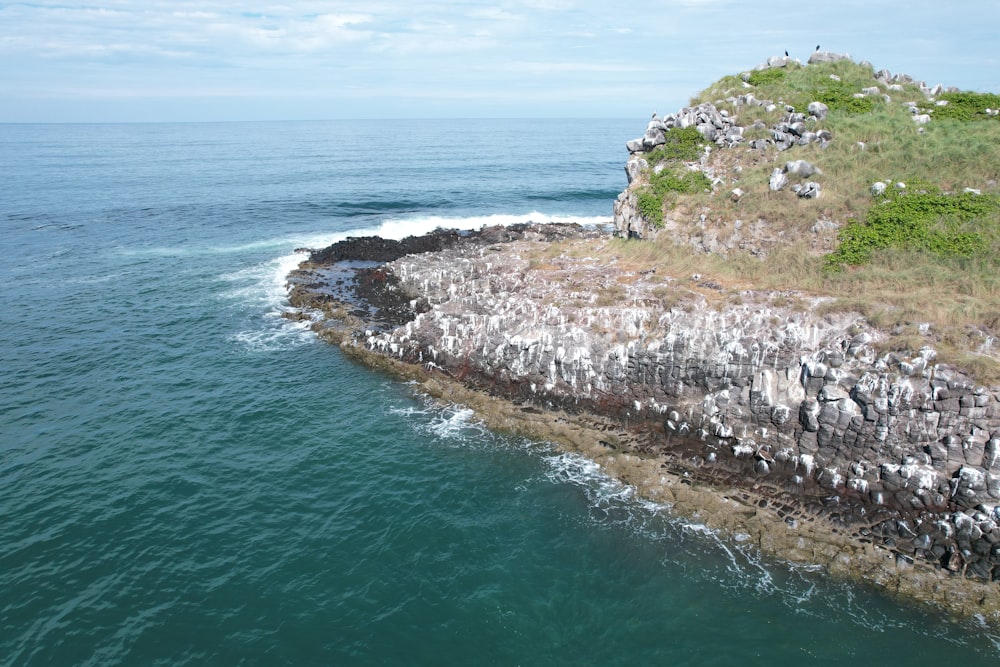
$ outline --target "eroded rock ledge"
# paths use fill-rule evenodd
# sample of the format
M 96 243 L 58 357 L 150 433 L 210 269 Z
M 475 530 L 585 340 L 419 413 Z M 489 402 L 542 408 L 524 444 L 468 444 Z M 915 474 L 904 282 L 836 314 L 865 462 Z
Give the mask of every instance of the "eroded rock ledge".
M 820 299 L 801 294 L 727 290 L 696 278 L 669 275 L 669 268 L 633 273 L 602 250 L 606 233 L 574 226 L 526 225 L 471 233 L 443 232 L 399 244 L 355 238 L 314 253 L 290 277 L 292 303 L 320 334 L 366 362 L 422 378 L 429 385 L 493 414 L 492 423 L 552 437 L 593 457 L 653 499 L 667 501 L 713 526 L 750 534 L 763 549 L 794 561 L 815 562 L 968 616 L 975 614 L 1000 625 L 1000 391 L 975 384 L 955 369 L 936 363 L 931 349 L 912 356 L 879 353 L 880 334 L 851 314 L 816 315 Z M 507 399 L 499 408 L 484 396 Z M 545 252 L 558 239 L 560 253 Z

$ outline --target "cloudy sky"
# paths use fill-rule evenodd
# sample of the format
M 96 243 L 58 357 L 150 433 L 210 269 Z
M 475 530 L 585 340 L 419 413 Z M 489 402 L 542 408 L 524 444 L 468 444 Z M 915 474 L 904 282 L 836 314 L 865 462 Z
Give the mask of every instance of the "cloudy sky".
M 244 2 L 168 0 L 120 0 L 0 2 L 0 122 L 180 121 L 424 117 L 645 117 L 654 110 L 665 113 L 683 106 L 692 95 L 725 74 L 740 72 L 786 50 L 805 61 L 817 45 L 929 82 L 1000 93 L 1000 0 L 864 0 L 749 2 L 733 0 L 494 0 L 411 0 Z

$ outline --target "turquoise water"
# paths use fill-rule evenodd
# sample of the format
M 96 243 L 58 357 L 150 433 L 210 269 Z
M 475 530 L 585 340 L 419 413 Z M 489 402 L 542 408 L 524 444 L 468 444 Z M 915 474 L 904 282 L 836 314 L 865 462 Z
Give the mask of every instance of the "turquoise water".
M 586 461 L 538 443 L 492 434 L 460 406 L 433 405 L 408 386 L 355 365 L 282 316 L 285 274 L 298 261 L 293 249 L 362 233 L 415 234 L 441 224 L 474 227 L 491 220 L 609 220 L 612 200 L 624 186 L 624 141 L 641 133 L 641 122 L 587 121 L 432 121 L 155 125 L 0 125 L 0 665 L 211 664 L 837 664 L 846 659 L 908 663 L 996 664 L 999 641 L 974 624 L 954 625 L 814 571 L 762 558 L 738 538 L 726 540 L 639 499 Z

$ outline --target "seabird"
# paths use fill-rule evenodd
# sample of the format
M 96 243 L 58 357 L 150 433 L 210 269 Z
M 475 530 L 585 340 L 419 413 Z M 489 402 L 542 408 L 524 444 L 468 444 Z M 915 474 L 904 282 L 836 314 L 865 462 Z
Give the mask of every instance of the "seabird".
M 785 57 L 788 57 L 789 55 L 788 51 L 786 49 L 784 52 Z
M 820 49 L 820 45 L 817 45 L 816 47 L 816 51 L 819 51 Z

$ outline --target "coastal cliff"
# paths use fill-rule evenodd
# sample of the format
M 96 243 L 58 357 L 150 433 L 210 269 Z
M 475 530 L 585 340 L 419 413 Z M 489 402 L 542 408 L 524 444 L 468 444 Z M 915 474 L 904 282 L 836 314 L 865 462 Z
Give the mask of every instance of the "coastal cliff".
M 522 225 L 463 233 L 443 231 L 398 242 L 354 238 L 312 253 L 290 277 L 293 317 L 311 318 L 318 333 L 357 358 L 421 380 L 433 393 L 474 404 L 489 423 L 543 436 L 584 452 L 652 498 L 733 534 L 749 534 L 764 551 L 871 581 L 895 592 L 1000 626 L 1000 390 L 959 365 L 943 362 L 933 344 L 902 346 L 894 332 L 816 290 L 774 289 L 684 271 L 668 262 L 636 260 L 624 238 L 664 237 L 700 252 L 771 255 L 788 240 L 764 219 L 728 227 L 728 236 L 709 229 L 711 201 L 657 200 L 660 215 L 639 201 L 655 179 L 653 155 L 672 129 L 694 127 L 703 141 L 682 169 L 704 175 L 709 192 L 732 205 L 747 196 L 749 165 L 770 176 L 760 187 L 777 194 L 796 179 L 793 201 L 816 201 L 825 186 L 811 180 L 818 168 L 777 156 L 798 146 L 820 151 L 838 135 L 814 124 L 826 117 L 825 104 L 808 105 L 808 116 L 744 93 L 729 100 L 730 107 L 750 106 L 777 113 L 779 120 L 750 142 L 736 112 L 703 103 L 651 121 L 643 138 L 628 143 L 628 188 L 615 203 L 615 233 L 571 225 Z M 847 222 L 830 209 L 810 209 L 815 219 L 798 250 L 818 258 L 834 249 Z M 885 73 L 874 74 L 886 86 L 900 85 Z M 774 60 L 758 71 L 791 65 Z

